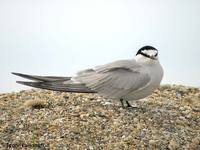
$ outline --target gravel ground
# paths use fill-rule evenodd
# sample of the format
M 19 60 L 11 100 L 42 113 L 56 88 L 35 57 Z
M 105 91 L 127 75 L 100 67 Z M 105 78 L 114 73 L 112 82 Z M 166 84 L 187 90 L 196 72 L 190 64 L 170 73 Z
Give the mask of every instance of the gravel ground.
M 200 89 L 196 88 L 188 87 L 177 85 L 163 85 L 150 96 L 142 100 L 131 103 L 138 108 L 123 109 L 119 103 L 101 97 L 96 94 L 86 94 L 66 93 L 43 90 L 35 90 L 22 91 L 15 93 L 0 94 L 0 149 L 74 149 L 72 150 L 81 149 L 93 150 L 103 149 L 107 150 L 111 149 L 118 150 L 126 149 L 151 150 L 157 149 L 162 150 L 173 150 L 177 149 L 200 150 Z

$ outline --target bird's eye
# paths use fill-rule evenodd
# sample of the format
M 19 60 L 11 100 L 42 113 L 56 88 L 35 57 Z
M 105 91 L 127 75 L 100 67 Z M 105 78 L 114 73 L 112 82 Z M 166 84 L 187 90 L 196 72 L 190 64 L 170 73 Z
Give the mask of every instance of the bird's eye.
M 156 52 L 155 57 L 157 57 L 158 53 L 157 54 Z

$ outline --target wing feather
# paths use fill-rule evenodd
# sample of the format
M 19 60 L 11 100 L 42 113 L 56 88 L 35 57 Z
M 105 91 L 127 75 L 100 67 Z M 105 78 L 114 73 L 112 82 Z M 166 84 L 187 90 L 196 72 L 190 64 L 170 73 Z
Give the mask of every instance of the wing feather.
M 35 81 L 46 81 L 44 82 L 53 81 L 66 81 L 71 79 L 71 77 L 65 77 L 51 76 L 44 76 L 30 75 L 20 73 L 12 72 L 12 74 L 22 77 L 28 79 Z
M 148 84 L 151 79 L 147 72 L 143 70 L 142 72 L 141 68 L 142 67 L 135 62 L 136 61 L 128 60 L 122 60 L 120 61 L 116 61 L 116 62 L 101 66 L 99 66 L 92 70 L 88 71 L 83 71 L 77 75 L 76 80 L 79 81 L 84 84 L 91 89 L 98 92 L 106 97 L 113 98 L 120 98 L 124 96 L 130 92 L 138 90 L 144 87 Z
M 63 82 L 31 82 L 21 81 L 17 81 L 17 83 L 33 87 L 38 88 L 50 90 L 57 91 L 68 92 L 85 93 L 96 93 L 96 92 L 90 89 L 83 84 L 66 84 Z

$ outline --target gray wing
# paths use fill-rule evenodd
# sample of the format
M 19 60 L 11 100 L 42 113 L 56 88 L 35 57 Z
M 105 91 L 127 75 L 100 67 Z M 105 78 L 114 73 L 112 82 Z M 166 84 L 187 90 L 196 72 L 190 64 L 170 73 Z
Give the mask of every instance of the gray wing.
M 120 98 L 132 91 L 135 91 L 145 87 L 149 83 L 151 79 L 147 72 L 143 71 L 142 72 L 143 67 L 139 65 L 133 60 L 120 60 L 122 61 L 117 61 L 112 63 L 101 66 L 99 66 L 94 69 L 89 69 L 78 73 L 76 78 L 74 79 L 84 84 L 91 89 L 109 98 Z

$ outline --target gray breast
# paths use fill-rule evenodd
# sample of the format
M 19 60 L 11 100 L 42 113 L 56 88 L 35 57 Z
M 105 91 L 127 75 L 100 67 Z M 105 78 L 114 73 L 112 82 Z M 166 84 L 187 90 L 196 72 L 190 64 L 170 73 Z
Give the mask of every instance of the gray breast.
M 125 100 L 130 100 L 128 101 L 134 100 L 138 100 L 146 97 L 152 94 L 153 91 L 158 88 L 163 77 L 163 70 L 160 64 L 159 63 L 153 66 L 149 66 L 149 68 L 147 68 L 149 71 L 149 75 L 151 76 L 151 80 L 145 87 L 141 87 L 139 90 L 133 91 L 129 93 L 125 96 L 124 97 Z

